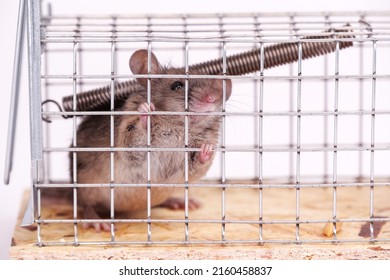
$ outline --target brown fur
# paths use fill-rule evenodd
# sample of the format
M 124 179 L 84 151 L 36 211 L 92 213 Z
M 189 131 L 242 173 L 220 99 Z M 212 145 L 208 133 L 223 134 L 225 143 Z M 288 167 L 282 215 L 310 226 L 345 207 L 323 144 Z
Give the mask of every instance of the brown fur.
M 151 147 L 180 148 L 185 148 L 184 116 L 172 116 L 156 115 L 151 117 Z M 151 183 L 185 183 L 185 152 L 151 152 Z M 205 111 L 222 111 L 222 81 L 209 79 L 189 79 L 189 111 L 205 112 Z M 131 183 L 138 184 L 147 182 L 147 152 L 114 152 L 114 183 Z M 110 152 L 78 152 L 77 157 L 77 182 L 81 184 L 90 183 L 110 183 Z M 183 112 L 185 108 L 185 98 L 184 87 L 176 90 L 171 89 L 172 84 L 176 81 L 186 82 L 182 79 L 151 79 L 151 101 L 155 106 L 156 111 L 166 111 Z M 114 141 L 115 147 L 147 147 L 147 131 L 141 124 L 140 115 L 114 116 Z M 110 116 L 87 116 L 80 125 L 77 132 L 77 147 L 110 147 Z M 200 117 L 189 117 L 188 148 L 198 148 L 205 143 L 217 145 L 221 118 L 217 116 L 210 116 Z M 90 218 L 96 218 L 95 211 L 110 211 L 110 188 L 94 188 L 84 187 L 79 190 L 79 203 Z M 121 187 L 115 189 L 115 211 L 129 211 L 147 208 L 147 193 L 146 188 L 140 188 Z M 189 168 L 189 182 L 195 182 L 205 175 L 211 165 L 212 159 L 204 163 L 199 162 L 199 152 L 190 152 L 188 164 Z M 147 94 L 146 89 L 132 94 L 118 110 L 125 111 L 136 111 L 141 104 L 147 101 Z M 129 62 L 134 74 L 147 74 L 147 51 L 136 51 Z M 152 207 L 162 203 L 172 194 L 173 188 L 160 188 L 152 187 L 151 196 Z M 178 69 L 161 67 L 152 53 L 152 71 L 162 74 L 183 74 L 183 70 Z M 231 88 L 231 80 L 226 80 L 226 98 L 230 98 Z M 216 101 L 211 104 L 204 104 L 205 96 L 212 96 Z M 147 79 L 138 79 L 139 83 L 145 86 Z

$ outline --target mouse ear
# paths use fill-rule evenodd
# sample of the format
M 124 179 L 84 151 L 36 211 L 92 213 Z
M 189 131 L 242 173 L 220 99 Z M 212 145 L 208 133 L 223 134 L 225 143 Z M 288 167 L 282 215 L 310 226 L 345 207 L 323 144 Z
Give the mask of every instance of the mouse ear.
M 232 81 L 230 79 L 226 79 L 226 99 L 227 97 L 226 101 L 230 96 L 232 91 Z
M 232 90 L 232 81 L 230 79 L 226 79 L 225 81 L 226 91 L 226 99 L 227 101 L 230 97 Z M 216 80 L 215 81 L 216 86 L 217 84 L 216 90 L 221 93 L 222 93 L 223 87 L 223 80 L 218 80 L 220 79 Z
M 148 51 L 143 49 L 135 52 L 131 57 L 129 61 L 129 65 L 131 70 L 133 74 L 148 74 Z M 153 53 L 151 53 L 150 60 L 150 73 L 153 74 L 157 74 L 159 73 L 161 68 L 159 63 L 156 57 Z M 147 83 L 147 79 L 145 78 L 137 78 L 137 81 L 144 87 L 146 87 Z

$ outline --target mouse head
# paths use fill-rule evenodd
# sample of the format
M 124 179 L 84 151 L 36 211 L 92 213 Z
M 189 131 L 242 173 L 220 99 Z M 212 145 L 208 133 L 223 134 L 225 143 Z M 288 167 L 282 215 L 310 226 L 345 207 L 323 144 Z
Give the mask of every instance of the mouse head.
M 188 80 L 188 107 L 190 112 L 213 112 L 222 110 L 223 94 L 224 87 L 227 101 L 231 94 L 232 85 L 231 80 L 227 79 L 226 80 L 205 78 L 190 78 Z M 164 111 L 184 111 L 185 107 L 185 78 L 151 78 L 151 90 L 152 100 L 157 110 Z M 131 57 L 129 63 L 130 68 L 133 74 L 146 74 L 177 75 L 185 75 L 184 68 L 171 68 L 161 66 L 154 54 L 151 53 L 148 61 L 148 50 L 137 50 Z M 138 83 L 146 89 L 148 78 L 137 78 Z M 148 62 L 151 65 L 148 72 Z M 191 73 L 189 74 L 204 74 L 205 73 Z

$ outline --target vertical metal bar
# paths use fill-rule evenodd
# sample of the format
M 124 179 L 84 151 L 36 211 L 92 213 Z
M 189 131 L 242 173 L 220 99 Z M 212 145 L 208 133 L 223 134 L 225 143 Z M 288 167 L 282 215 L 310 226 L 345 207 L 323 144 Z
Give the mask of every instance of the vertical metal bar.
M 259 124 L 258 137 L 259 141 L 258 145 L 259 149 L 259 168 L 258 172 L 259 176 L 259 183 L 260 187 L 263 183 L 263 151 L 262 153 L 263 145 L 263 110 L 264 88 L 264 80 L 260 78 L 259 97 L 258 111 L 259 113 Z M 261 187 L 259 189 L 259 219 L 261 223 L 263 220 L 263 188 Z M 264 75 L 264 44 L 260 42 L 260 76 L 263 77 Z M 263 239 L 263 224 L 260 224 L 260 241 L 264 240 Z
M 41 105 L 41 55 L 40 32 L 40 1 L 28 0 L 28 38 L 29 72 L 30 112 L 30 120 L 31 150 L 31 157 L 32 161 L 41 161 L 43 152 L 42 141 Z
M 17 120 L 18 104 L 20 88 L 20 82 L 22 61 L 23 53 L 25 26 L 25 0 L 19 0 L 19 6 L 18 19 L 16 37 L 15 43 L 14 64 L 13 74 L 10 103 L 9 118 L 7 138 L 6 154 L 4 174 L 4 183 L 8 186 L 10 179 L 10 174 L 12 169 L 16 127 Z
M 43 168 L 43 183 L 49 183 L 52 177 L 51 171 L 53 166 L 52 161 L 52 153 L 48 152 L 43 154 L 44 157 L 42 162 Z M 51 127 L 49 123 L 45 122 L 43 125 L 43 131 L 44 142 L 43 144 L 45 148 L 51 146 L 52 135 L 51 134 Z M 50 69 L 48 59 L 49 61 L 49 52 L 45 45 L 46 44 L 42 44 L 42 54 L 45 54 L 44 59 L 43 74 L 48 74 Z M 47 100 L 50 99 L 50 89 L 49 91 L 50 86 L 49 79 L 45 78 L 43 84 L 42 94 L 43 96 L 43 100 Z M 47 8 L 46 15 L 50 18 L 52 16 L 50 3 L 48 3 Z M 49 19 L 44 19 L 42 14 L 41 24 L 46 25 L 50 23 Z M 42 37 L 46 36 L 45 28 L 41 28 L 45 32 L 41 33 Z M 48 106 L 45 107 L 48 108 Z
M 83 58 L 82 54 L 84 50 L 82 46 L 83 46 L 82 41 L 83 40 L 80 40 L 78 46 L 77 51 L 78 67 L 78 72 L 79 74 L 83 74 Z M 76 30 L 77 38 L 79 38 L 81 39 L 81 22 L 82 18 L 81 17 L 77 17 L 77 21 L 76 25 L 77 29 Z M 77 82 L 79 92 L 83 92 L 84 87 L 84 79 L 79 79 Z
M 76 79 L 77 71 L 77 51 L 78 43 L 74 43 L 73 46 L 73 104 L 73 112 L 77 111 L 77 100 L 76 96 L 77 92 L 77 77 Z M 76 188 L 77 182 L 77 152 L 73 152 L 72 154 L 73 158 L 73 185 L 74 183 L 73 192 L 73 218 L 77 220 L 77 186 Z M 77 148 L 77 116 L 73 116 L 73 146 Z M 75 223 L 74 226 L 74 231 L 75 243 L 79 242 L 78 241 L 78 232 L 77 223 Z
M 78 56 L 79 50 L 78 52 L 79 43 L 74 42 L 73 45 L 73 57 L 72 55 L 73 63 L 73 111 L 76 112 L 77 110 L 77 91 L 78 93 L 77 83 L 78 81 L 76 77 L 78 73 Z M 78 171 L 77 170 L 77 153 L 75 150 L 72 154 L 73 174 L 73 185 L 74 183 L 73 192 L 73 218 L 76 220 L 78 216 L 78 195 L 77 184 L 78 180 L 77 175 Z M 73 147 L 77 147 L 77 116 L 73 116 Z M 81 18 L 78 16 L 75 33 L 76 38 L 80 37 L 81 22 Z M 74 222 L 74 240 L 76 246 L 79 240 L 78 239 L 78 224 Z
M 358 117 L 358 125 L 359 129 L 358 136 L 358 144 L 359 150 L 362 146 L 363 148 L 364 124 L 364 116 L 360 114 Z M 363 76 L 364 72 L 363 70 L 364 68 L 364 44 L 367 42 L 355 42 L 358 43 L 359 49 L 359 75 Z M 364 154 L 362 150 L 361 149 L 358 153 L 358 174 L 357 181 L 360 182 L 363 180 L 363 168 Z M 359 111 L 363 111 L 364 109 L 364 79 L 359 77 Z M 361 21 L 365 22 L 365 15 L 361 16 Z
M 301 95 L 301 85 L 302 79 L 298 78 L 297 84 L 297 110 L 296 108 L 297 114 L 297 135 L 296 142 L 297 140 L 296 148 L 297 146 L 296 163 L 296 223 L 296 241 L 299 242 L 300 240 L 300 226 L 299 222 L 300 218 L 300 183 L 301 179 L 300 177 L 301 169 L 300 171 L 301 156 L 300 152 L 301 144 L 301 100 L 302 96 Z M 302 73 L 302 44 L 299 40 L 298 45 L 298 76 L 301 77 Z
M 37 223 L 37 244 L 38 246 L 42 246 L 42 238 L 41 229 L 42 229 L 40 220 L 41 218 L 41 195 L 40 191 L 42 191 L 38 188 L 35 193 L 37 194 L 33 194 L 34 198 L 36 201 L 36 213 L 38 222 Z
M 334 104 L 334 136 L 333 145 L 334 149 L 333 154 L 333 176 L 332 180 L 333 184 L 333 208 L 332 212 L 333 218 L 333 234 L 334 240 L 337 240 L 336 230 L 337 208 L 337 187 L 336 185 L 338 181 L 337 163 L 338 131 L 338 110 L 339 88 L 339 41 L 336 41 L 335 58 L 335 81 Z M 335 36 L 332 37 L 335 38 Z
M 19 7 L 17 30 L 15 46 L 14 65 L 12 85 L 9 118 L 6 153 L 4 179 L 4 184 L 9 184 L 11 170 L 12 170 L 16 128 L 17 121 L 18 103 L 20 91 L 20 82 L 23 51 L 26 20 L 26 8 L 27 2 L 24 0 L 20 0 Z M 34 188 L 32 188 L 31 195 L 22 220 L 21 225 L 30 225 L 34 223 L 34 216 L 36 211 L 35 206 L 37 193 Z
M 289 141 L 288 145 L 289 149 L 293 149 L 294 147 L 294 116 L 290 116 L 289 119 Z M 289 111 L 292 112 L 294 111 L 294 83 L 295 83 L 293 79 L 289 79 Z M 289 169 L 288 182 L 292 184 L 293 184 L 294 180 L 294 156 L 292 152 L 290 152 L 289 155 Z M 296 23 L 294 17 L 295 16 L 290 16 L 291 33 L 291 38 L 292 38 L 297 35 L 293 35 L 297 33 Z M 290 63 L 289 68 L 289 76 L 290 76 L 294 75 L 294 65 Z
M 372 50 L 373 48 L 372 59 L 372 100 L 371 113 L 372 111 L 371 118 L 371 141 L 370 164 L 370 185 L 371 183 L 370 190 L 370 218 L 371 220 L 374 218 L 374 180 L 375 182 L 374 168 L 375 134 L 375 121 L 376 99 L 376 59 L 377 41 L 373 39 L 373 43 Z M 375 237 L 374 229 L 374 225 L 373 220 L 370 223 L 370 241 L 373 241 Z
M 114 77 L 116 74 L 116 45 L 115 41 L 116 37 L 116 19 L 117 18 L 113 17 L 112 30 L 111 55 L 111 82 L 110 95 L 111 93 L 110 100 L 110 108 L 111 112 L 115 111 L 114 97 L 115 95 L 115 85 L 116 81 Z M 115 192 L 114 187 L 115 186 L 111 185 L 110 190 L 110 218 L 113 220 L 115 217 Z M 115 154 L 112 150 L 110 153 L 110 184 L 115 184 L 115 169 L 114 160 Z M 114 124 L 114 115 L 110 115 L 110 147 L 113 148 L 115 147 L 114 130 L 115 125 Z M 115 224 L 111 221 L 111 241 L 115 241 Z
M 329 146 L 328 140 L 329 134 L 328 128 L 329 122 L 328 116 L 325 115 L 323 119 L 324 132 L 323 139 L 323 146 L 326 150 Z M 323 162 L 324 166 L 323 171 L 323 183 L 328 183 L 329 179 L 329 172 L 328 167 L 329 163 L 328 156 L 328 152 L 324 152 L 323 157 Z M 328 102 L 329 89 L 328 80 L 324 79 L 324 98 L 323 111 L 327 113 L 329 105 Z M 324 75 L 328 75 L 329 73 L 328 60 L 328 56 L 326 53 L 324 56 Z M 329 29 L 331 26 L 331 24 L 329 20 L 329 15 L 325 15 L 325 29 Z
M 77 77 L 76 79 L 77 71 L 77 49 L 78 43 L 73 43 L 73 104 L 73 112 L 77 111 L 77 100 L 76 96 L 77 92 Z M 72 154 L 73 158 L 73 185 L 74 183 L 73 192 L 73 218 L 76 219 L 77 217 L 77 186 L 76 188 L 77 180 L 77 152 L 73 152 Z M 73 121 L 73 146 L 77 148 L 77 116 L 74 116 Z M 75 223 L 74 226 L 75 238 L 75 242 L 77 242 L 77 223 Z
M 51 157 L 52 153 L 48 152 L 46 152 L 42 155 L 44 156 L 43 161 L 43 182 L 48 183 L 50 182 L 51 174 Z M 51 131 L 51 127 L 50 123 L 44 122 L 43 127 L 44 147 L 50 147 L 51 145 L 51 137 L 50 133 Z M 44 79 L 44 83 L 42 91 L 42 96 L 43 100 L 47 100 L 50 99 L 49 89 L 50 87 L 49 79 Z M 49 73 L 49 51 L 45 50 L 44 55 L 43 63 L 43 67 L 44 69 L 42 70 L 45 75 Z M 46 105 L 45 106 L 45 110 L 49 108 L 48 104 Z
M 42 116 L 41 113 L 41 66 L 40 21 L 40 1 L 27 0 L 27 4 L 28 50 L 29 74 L 29 96 L 30 120 L 31 154 L 31 173 L 33 188 L 36 192 L 38 206 L 36 215 L 38 220 L 41 216 L 40 205 L 40 189 L 35 189 L 35 184 L 41 181 L 40 174 L 42 164 L 43 150 L 42 121 L 41 123 Z M 40 223 L 38 223 L 38 228 L 37 232 L 38 236 L 38 245 L 41 241 L 40 228 Z
M 149 243 L 151 240 L 151 236 L 152 232 L 150 219 L 151 221 L 151 153 L 149 150 L 147 153 L 147 211 L 147 217 L 148 221 L 147 226 L 147 237 Z M 150 38 L 151 32 L 151 18 L 149 17 L 147 18 L 148 24 L 148 39 L 147 46 L 148 52 L 147 71 L 149 75 L 152 68 L 151 62 L 152 58 L 152 46 Z M 147 147 L 150 148 L 151 146 L 151 123 L 150 114 L 147 117 Z M 148 77 L 147 84 L 147 102 L 150 107 L 151 101 L 151 79 L 152 78 Z
M 189 153 L 187 150 L 185 153 L 185 163 L 184 168 L 185 166 L 185 188 L 184 192 L 185 202 L 185 221 L 186 219 L 185 228 L 185 241 L 189 241 L 189 226 L 188 222 L 189 214 L 188 204 L 189 196 L 189 190 L 188 186 L 189 176 Z M 186 149 L 189 145 L 189 128 L 188 115 L 185 115 L 185 120 L 184 125 L 185 132 L 184 143 Z M 186 75 L 189 75 L 189 44 L 186 39 L 185 44 L 185 71 Z M 188 89 L 189 91 L 189 82 L 187 77 L 185 80 L 185 111 L 188 112 L 189 110 L 188 102 L 189 96 Z M 184 35 L 187 40 L 187 20 L 186 17 L 183 17 Z
M 256 15 L 255 20 L 255 25 L 257 32 L 257 36 L 260 41 L 260 59 L 259 84 L 257 96 L 256 111 L 258 112 L 257 121 L 258 126 L 256 127 L 258 152 L 257 157 L 257 170 L 259 189 L 259 236 L 260 244 L 262 244 L 263 238 L 263 190 L 262 186 L 263 182 L 263 154 L 262 150 L 263 146 L 263 104 L 264 84 L 264 80 L 261 78 L 264 77 L 264 43 L 261 41 L 262 37 L 260 33 L 260 24 Z
M 226 219 L 226 188 L 222 186 L 221 204 L 221 208 L 222 221 Z M 221 154 L 221 158 L 222 162 L 221 167 L 222 171 L 221 182 L 223 186 L 226 182 L 226 155 L 224 149 Z M 226 148 L 226 127 L 225 116 L 222 116 L 221 142 L 222 149 Z M 226 57 L 226 41 L 223 41 L 222 51 L 223 63 L 223 74 L 226 75 L 227 64 Z M 226 106 L 226 80 L 223 80 L 223 89 L 222 108 L 222 112 L 225 112 Z M 219 15 L 219 29 L 220 27 L 221 38 L 224 38 L 223 21 L 223 17 Z M 225 235 L 225 231 L 226 223 L 222 222 L 221 229 L 221 237 L 223 241 L 226 241 Z

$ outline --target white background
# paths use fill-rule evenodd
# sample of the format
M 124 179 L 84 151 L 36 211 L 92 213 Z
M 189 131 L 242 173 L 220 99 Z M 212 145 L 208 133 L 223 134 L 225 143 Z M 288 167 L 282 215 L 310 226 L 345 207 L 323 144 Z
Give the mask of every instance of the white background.
M 285 1 L 275 0 L 261 1 L 257 0 L 223 1 L 197 0 L 186 1 L 164 0 L 122 1 L 116 0 L 104 1 L 82 0 L 68 0 L 64 1 L 52 0 L 54 14 L 94 13 L 99 14 L 122 13 L 177 13 L 182 12 L 187 13 L 210 12 L 264 12 L 281 11 L 285 12 L 296 11 L 351 11 L 390 10 L 390 0 L 376 0 L 342 1 L 338 0 L 296 1 Z M 7 258 L 10 242 L 19 208 L 22 191 L 28 188 L 30 181 L 28 107 L 27 84 L 27 59 L 25 54 L 24 59 L 17 129 L 17 137 L 14 163 L 10 185 L 4 186 L 2 178 L 0 189 L 0 259 Z M 1 59 L 0 76 L 2 87 L 2 99 L 0 103 L 1 124 L 0 129 L 0 172 L 4 171 L 4 165 L 9 105 L 13 64 L 14 46 L 19 1 L 13 0 L 2 0 L 0 5 L 1 37 L 0 51 Z

